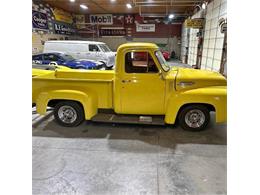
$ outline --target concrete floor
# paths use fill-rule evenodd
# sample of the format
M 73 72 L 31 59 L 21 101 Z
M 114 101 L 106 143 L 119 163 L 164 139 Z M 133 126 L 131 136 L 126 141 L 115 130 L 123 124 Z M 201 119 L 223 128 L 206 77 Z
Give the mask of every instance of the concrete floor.
M 45 194 L 99 194 L 175 194 L 226 194 L 226 125 L 218 125 L 211 123 L 209 129 L 205 131 L 196 133 L 184 131 L 177 127 L 172 127 L 168 126 L 164 127 L 110 124 L 87 122 L 76 128 L 65 128 L 57 125 L 53 120 L 53 116 L 50 110 L 46 117 L 39 117 L 33 110 L 33 128 L 32 132 L 33 136 L 33 168 L 32 183 L 33 187 L 32 191 L 34 195 Z

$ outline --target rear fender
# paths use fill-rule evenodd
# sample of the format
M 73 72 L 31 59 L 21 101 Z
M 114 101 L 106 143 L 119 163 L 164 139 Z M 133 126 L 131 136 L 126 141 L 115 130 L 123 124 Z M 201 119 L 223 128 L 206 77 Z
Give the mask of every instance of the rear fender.
M 178 115 L 179 110 L 184 106 L 190 104 L 208 104 L 214 107 L 215 108 L 216 116 L 216 122 L 220 123 L 225 122 L 226 122 L 227 116 L 227 108 L 226 91 L 226 87 L 204 87 L 206 88 L 201 88 L 184 91 L 177 92 L 173 92 L 170 96 L 167 103 L 167 106 L 165 118 L 165 122 L 169 124 L 174 124 Z
M 85 117 L 85 119 L 89 120 L 90 119 L 96 114 L 97 114 L 98 106 L 98 98 L 94 96 L 96 95 L 91 93 L 87 94 L 83 92 L 75 90 L 51 90 L 53 91 L 41 92 L 38 96 L 38 97 L 36 101 L 36 108 L 38 113 L 43 115 L 46 113 L 46 109 L 49 101 L 54 100 L 66 100 L 77 101 L 81 103 L 84 109 Z

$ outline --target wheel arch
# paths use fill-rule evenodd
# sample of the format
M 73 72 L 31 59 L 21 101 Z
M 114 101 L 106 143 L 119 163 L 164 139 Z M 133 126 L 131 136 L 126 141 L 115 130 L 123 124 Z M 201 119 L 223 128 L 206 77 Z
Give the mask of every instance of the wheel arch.
M 171 112 L 170 114 L 168 110 L 168 113 L 166 113 L 165 120 L 168 124 L 174 124 L 178 118 L 179 116 L 179 115 L 183 109 L 189 106 L 194 105 L 201 105 L 206 107 L 209 111 L 214 111 L 215 113 L 216 109 L 215 106 L 213 104 L 207 103 L 194 102 L 192 103 L 186 103 L 182 104 L 175 108 L 175 113 Z
M 97 109 L 98 105 L 97 99 L 94 94 L 88 93 L 90 94 L 87 94 L 81 91 L 73 90 L 55 90 L 51 91 L 45 92 L 40 93 L 37 99 L 36 108 L 38 113 L 43 114 L 45 114 L 47 106 L 53 107 L 58 103 L 62 101 L 72 101 L 80 103 L 80 105 L 82 105 L 84 111 L 85 117 L 87 120 L 91 118 L 97 113 Z
M 209 112 L 214 111 L 214 112 L 216 111 L 215 107 L 211 104 L 207 103 L 188 103 L 184 104 L 180 107 L 176 116 L 176 118 L 177 120 L 182 110 L 187 107 L 190 106 L 198 105 L 206 107 L 209 111 Z
M 210 111 L 215 111 L 216 113 L 216 122 L 219 123 L 226 122 L 226 88 L 225 86 L 212 86 L 214 87 L 209 87 L 199 88 L 174 92 L 169 96 L 166 107 L 165 116 L 165 123 L 172 124 L 174 124 L 176 120 L 178 114 L 180 110 L 181 109 L 186 106 L 194 104 L 198 104 L 206 106 Z

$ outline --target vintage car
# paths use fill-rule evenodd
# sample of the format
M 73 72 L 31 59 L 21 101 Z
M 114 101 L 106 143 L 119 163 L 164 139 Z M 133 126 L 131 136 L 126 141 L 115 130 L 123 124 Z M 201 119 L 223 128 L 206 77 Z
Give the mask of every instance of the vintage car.
M 67 54 L 59 52 L 53 52 L 51 53 L 45 53 L 34 55 L 32 57 L 32 62 L 36 64 L 55 65 L 59 65 L 66 66 L 73 69 L 102 69 L 104 66 L 105 65 L 101 62 L 96 61 L 92 60 L 77 60 L 75 59 L 71 56 Z
M 226 108 L 226 99 L 227 95 L 226 84 L 226 78 L 216 72 L 183 68 L 169 67 L 160 50 L 156 44 L 148 43 L 127 43 L 118 47 L 115 70 L 61 70 L 57 69 L 32 78 L 32 103 L 36 104 L 36 109 L 39 114 L 45 114 L 48 106 L 54 108 L 54 116 L 57 122 L 61 125 L 70 127 L 79 125 L 85 120 L 102 121 L 114 123 L 129 123 L 161 125 L 166 124 L 173 124 L 178 121 L 183 129 L 198 131 L 206 128 L 210 120 L 210 112 L 216 112 L 215 118 L 216 122 L 221 123 L 226 122 L 227 113 Z M 146 51 L 146 55 L 142 54 Z
M 162 49 L 161 51 L 163 55 L 163 57 L 166 59 L 164 60 L 168 60 L 166 61 L 170 60 L 170 53 L 167 51 Z
M 108 45 L 102 42 L 91 41 L 73 40 L 51 40 L 45 42 L 43 51 L 44 53 L 55 52 L 63 52 L 72 56 L 76 59 L 88 59 L 98 61 L 103 63 L 106 69 L 112 69 L 115 63 L 115 60 L 116 52 L 111 51 L 111 50 L 108 46 Z

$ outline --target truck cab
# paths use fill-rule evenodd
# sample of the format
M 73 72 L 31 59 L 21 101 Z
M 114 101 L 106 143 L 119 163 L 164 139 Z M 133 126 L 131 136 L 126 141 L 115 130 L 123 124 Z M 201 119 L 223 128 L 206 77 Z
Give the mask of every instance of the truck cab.
M 67 126 L 75 126 L 86 120 L 113 122 L 156 124 L 174 124 L 177 120 L 184 129 L 193 130 L 200 130 L 206 127 L 210 119 L 210 111 L 216 112 L 216 122 L 226 122 L 226 78 L 215 72 L 182 68 L 173 68 L 168 65 L 157 45 L 150 43 L 127 43 L 120 46 L 117 51 L 115 70 L 95 70 L 91 71 L 75 70 L 56 70 L 54 73 L 33 78 L 33 100 L 39 108 L 39 113 L 44 114 L 47 106 L 53 106 L 55 119 L 62 125 Z

